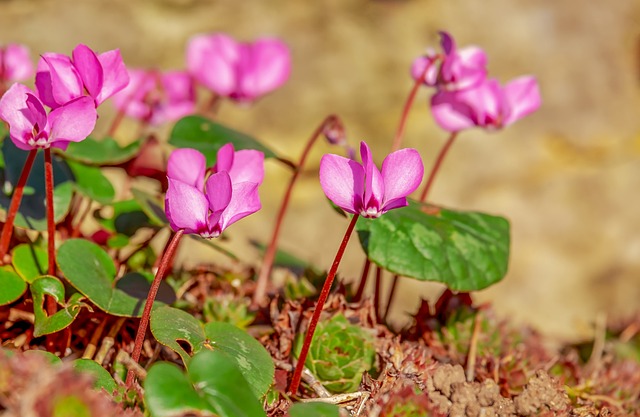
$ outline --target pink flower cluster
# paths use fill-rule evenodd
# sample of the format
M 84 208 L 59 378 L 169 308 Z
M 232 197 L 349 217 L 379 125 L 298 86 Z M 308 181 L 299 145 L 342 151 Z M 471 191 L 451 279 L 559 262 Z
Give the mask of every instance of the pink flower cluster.
M 442 53 L 436 53 L 429 49 L 425 55 L 416 59 L 410 71 L 414 79 L 423 81 L 425 85 L 436 88 L 436 92 L 431 98 L 431 107 L 434 118 L 440 127 L 451 132 L 456 132 L 473 127 L 479 127 L 487 129 L 500 129 L 533 112 L 540 106 L 541 100 L 537 80 L 531 76 L 524 76 L 514 79 L 503 86 L 495 79 L 487 78 L 486 55 L 482 49 L 472 46 L 458 49 L 452 37 L 447 32 L 440 32 Z
M 82 44 L 74 49 L 71 57 L 55 53 L 45 53 L 38 64 L 35 83 L 36 92 L 19 83 L 14 83 L 0 99 L 0 118 L 9 124 L 10 137 L 17 147 L 24 150 L 45 149 L 52 147 L 66 149 L 69 143 L 82 141 L 93 131 L 97 118 L 96 107 L 108 98 L 124 88 L 130 80 L 118 49 L 99 54 Z M 22 69 L 16 72 L 23 74 L 29 73 L 23 51 L 20 59 Z M 46 111 L 45 106 L 51 109 Z

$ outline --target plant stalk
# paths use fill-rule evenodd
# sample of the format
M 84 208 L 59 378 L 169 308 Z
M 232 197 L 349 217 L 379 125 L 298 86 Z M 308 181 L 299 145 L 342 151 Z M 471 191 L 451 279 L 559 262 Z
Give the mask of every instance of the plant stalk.
M 362 298 L 365 289 L 368 276 L 371 264 L 371 262 L 368 257 L 367 257 L 363 266 L 360 280 L 358 288 L 356 293 L 353 299 L 354 302 L 359 302 Z
M 150 289 L 147 298 L 136 336 L 133 352 L 131 356 L 132 360 L 137 364 L 139 360 L 149 321 L 152 307 L 158 291 L 160 284 L 166 273 L 178 246 L 184 230 L 180 228 L 173 236 L 170 243 L 163 254 L 161 262 Z M 135 374 L 132 369 L 129 369 L 126 380 L 126 386 L 130 388 L 135 378 Z
M 53 190 L 54 186 L 51 150 L 49 147 L 44 150 L 45 178 L 46 208 L 47 220 L 48 242 L 48 274 L 54 276 L 56 271 L 55 246 L 55 230 L 54 207 Z
M 425 202 L 427 196 L 429 191 L 445 157 L 448 151 L 454 142 L 457 136 L 458 132 L 452 132 L 449 137 L 447 141 L 443 146 L 440 151 L 438 155 L 434 165 L 431 170 L 426 184 L 421 194 L 420 199 L 421 202 Z
M 299 161 L 293 172 L 283 198 L 282 203 L 278 212 L 275 224 L 269 244 L 266 249 L 259 275 L 257 279 L 253 300 L 253 305 L 256 306 L 263 304 L 266 298 L 267 285 L 270 277 L 277 250 L 277 244 L 283 220 L 289 204 L 293 189 L 298 179 L 309 154 L 314 144 L 323 132 L 326 126 L 334 120 L 335 116 L 331 115 L 324 119 L 320 125 L 316 128 L 307 142 Z
M 343 255 L 359 216 L 357 214 L 352 217 L 336 255 L 330 270 L 325 281 L 318 300 L 307 331 L 304 340 L 302 348 L 295 369 L 289 391 L 293 396 L 297 392 L 300 382 L 305 363 L 314 333 L 318 323 L 324 305 L 327 299 L 338 268 Z
M 37 149 L 34 149 L 29 152 L 17 184 L 13 192 L 12 198 L 5 222 L 0 238 L 0 261 L 1 263 L 8 250 L 12 235 L 14 222 L 21 202 L 25 186 L 32 168 L 37 153 Z

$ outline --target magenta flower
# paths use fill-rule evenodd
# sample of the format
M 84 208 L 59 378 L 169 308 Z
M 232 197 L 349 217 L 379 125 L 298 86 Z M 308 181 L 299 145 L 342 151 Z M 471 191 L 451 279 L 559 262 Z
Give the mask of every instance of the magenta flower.
M 79 142 L 83 140 L 93 131 L 97 118 L 97 114 L 92 100 L 87 97 L 80 97 L 70 101 L 47 114 L 43 104 L 32 90 L 21 84 L 13 84 L 0 100 L 0 118 L 9 124 L 9 130 L 10 136 L 15 145 L 22 150 L 44 149 L 55 147 L 65 150 L 70 142 Z
M 218 151 L 216 164 L 211 175 L 205 181 L 206 169 L 206 161 L 204 155 L 197 150 L 185 148 L 176 150 L 171 154 L 168 162 L 167 173 L 169 186 L 165 201 L 165 211 L 174 232 L 181 229 L 190 234 L 197 234 L 206 238 L 218 237 L 228 226 L 260 209 L 261 205 L 259 198 L 258 188 L 264 178 L 264 153 L 254 150 L 245 150 L 235 151 L 232 144 L 227 144 Z
M 119 50 L 111 50 L 98 55 L 86 45 L 80 44 L 74 49 L 71 57 L 62 54 L 52 53 L 44 54 L 39 62 L 36 77 L 36 87 L 38 95 L 42 102 L 53 109 L 58 107 L 73 99 L 86 95 L 92 97 L 96 107 L 116 93 L 126 87 L 129 81 L 129 76 L 120 54 Z
M 412 77 L 417 81 L 423 74 L 427 66 L 428 68 L 424 81 L 425 85 L 436 87 L 443 90 L 462 90 L 478 85 L 486 78 L 487 71 L 486 66 L 487 62 L 485 52 L 478 47 L 470 46 L 461 49 L 457 49 L 455 42 L 448 32 L 440 32 L 443 54 L 438 54 L 430 48 L 425 55 L 414 60 L 411 70 Z
M 422 181 L 424 170 L 420 154 L 414 149 L 409 148 L 399 150 L 388 155 L 383 162 L 381 172 L 374 163 L 368 146 L 363 140 L 360 147 L 362 163 L 333 154 L 327 154 L 322 157 L 319 173 L 321 186 L 326 196 L 339 207 L 349 213 L 356 214 L 369 218 L 376 218 L 389 210 L 406 206 L 408 203 L 406 197 L 414 191 Z
M 435 94 L 431 100 L 432 113 L 437 123 L 444 129 L 451 132 L 455 132 L 476 126 L 489 129 L 498 129 L 508 125 L 538 109 L 541 103 L 541 99 L 538 84 L 535 78 L 530 76 L 524 76 L 513 80 L 502 88 L 496 79 L 489 79 L 478 86 L 467 90 L 450 92 L 446 91 L 441 91 Z
M 10 83 L 24 80 L 31 77 L 33 74 L 33 66 L 28 48 L 22 45 L 14 44 L 9 44 L 3 47 L 0 47 L 0 83 Z
M 252 43 L 239 43 L 229 36 L 222 34 L 197 35 L 190 40 L 187 49 L 187 63 L 190 72 L 197 81 L 220 96 L 227 97 L 240 102 L 251 102 L 263 95 L 274 90 L 280 86 L 289 78 L 291 62 L 289 49 L 281 40 L 269 38 L 261 38 Z
M 129 85 L 113 97 L 113 102 L 116 108 L 129 116 L 156 126 L 168 122 L 175 121 L 183 117 L 194 113 L 196 101 L 193 82 L 189 74 L 184 71 L 170 71 L 162 73 L 154 70 L 143 70 L 135 69 L 129 71 L 130 79 Z

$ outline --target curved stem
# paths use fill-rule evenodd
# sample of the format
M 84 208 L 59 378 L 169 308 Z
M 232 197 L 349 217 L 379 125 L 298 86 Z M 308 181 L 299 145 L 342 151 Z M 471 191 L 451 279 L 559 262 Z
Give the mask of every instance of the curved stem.
M 430 66 L 426 65 L 424 70 L 420 77 L 415 81 L 413 86 L 409 94 L 405 103 L 401 117 L 392 145 L 392 152 L 400 149 L 409 112 L 415 100 L 416 95 L 419 88 L 422 84 L 426 76 Z
M 177 248 L 184 231 L 180 228 L 173 236 L 170 243 L 166 249 L 162 257 L 161 263 L 150 288 L 136 336 L 133 352 L 131 357 L 134 362 L 138 364 L 149 321 L 151 310 L 161 282 L 165 275 Z M 135 377 L 133 370 L 129 369 L 126 380 L 126 386 L 130 387 Z
M 320 125 L 315 129 L 308 141 L 303 151 L 298 164 L 295 168 L 292 176 L 290 180 L 277 215 L 275 224 L 269 244 L 266 249 L 261 269 L 256 284 L 253 300 L 253 305 L 261 305 L 265 300 L 268 281 L 271 273 L 277 250 L 277 243 L 282 223 L 288 207 L 293 189 L 299 177 L 308 156 L 313 145 L 324 131 L 326 125 L 334 120 L 336 116 L 332 115 L 324 119 Z
M 387 318 L 390 311 L 391 306 L 393 302 L 397 287 L 399 283 L 399 275 L 395 274 L 394 273 L 392 284 L 383 316 L 382 317 L 382 321 L 386 321 Z
M 380 322 L 380 310 L 381 286 L 382 274 L 383 270 L 380 266 L 376 265 L 375 280 L 374 303 L 374 309 L 377 322 Z
M 21 202 L 25 186 L 32 168 L 38 150 L 36 149 L 30 151 L 25 162 L 17 184 L 13 192 L 12 198 L 5 222 L 0 239 L 0 262 L 1 262 L 8 250 L 12 235 L 14 222 Z
M 55 250 L 55 227 L 54 210 L 53 187 L 54 187 L 51 151 L 50 147 L 44 150 L 45 178 L 46 210 L 47 216 L 48 246 L 48 274 L 54 276 L 56 271 Z
M 314 333 L 320 318 L 324 304 L 327 299 L 333 282 L 339 265 L 351 235 L 359 216 L 356 213 L 352 218 L 346 231 L 340 246 L 337 252 L 334 260 L 323 286 L 307 331 L 304 340 L 302 348 L 295 369 L 289 391 L 292 395 L 297 392 L 300 382 L 302 373 Z
M 434 165 L 429 175 L 427 182 L 424 187 L 420 197 L 420 201 L 424 202 L 425 200 L 442 163 L 448 151 L 457 137 L 458 132 L 452 132 L 449 137 L 447 141 L 443 146 L 440 151 L 438 155 Z
M 365 258 L 365 262 L 362 269 L 362 273 L 357 291 L 353 299 L 354 302 L 359 302 L 362 298 L 365 289 L 370 267 L 372 262 L 368 259 L 370 258 Z

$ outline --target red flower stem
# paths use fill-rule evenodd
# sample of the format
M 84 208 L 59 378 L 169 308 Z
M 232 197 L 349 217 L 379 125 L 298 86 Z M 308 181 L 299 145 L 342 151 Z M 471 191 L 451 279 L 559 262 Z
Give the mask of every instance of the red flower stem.
M 75 226 L 73 227 L 71 235 L 72 238 L 77 238 L 82 234 L 80 229 L 87 217 L 91 212 L 92 204 L 90 199 L 87 199 L 87 204 L 83 211 L 78 210 L 79 213 L 78 220 Z M 78 207 L 80 210 L 82 203 L 82 198 L 80 198 L 80 202 Z
M 385 322 L 387 318 L 392 304 L 393 302 L 396 291 L 399 281 L 399 275 L 395 274 L 394 274 L 392 283 L 390 291 L 385 309 L 385 311 L 382 317 L 383 322 L 384 320 Z
M 454 142 L 457 136 L 458 132 L 452 132 L 449 137 L 447 141 L 443 146 L 440 151 L 438 155 L 434 165 L 431 170 L 427 182 L 424 187 L 420 197 L 420 202 L 425 202 L 426 198 L 435 178 L 444 159 L 448 151 Z
M 375 281 L 374 304 L 374 308 L 376 319 L 379 323 L 380 319 L 380 308 L 381 288 L 382 272 L 382 268 L 376 265 Z
M 362 269 L 362 273 L 357 291 L 353 299 L 354 302 L 359 302 L 362 298 L 365 288 L 371 264 L 371 261 L 367 258 L 365 258 L 365 262 Z
M 423 83 L 429 69 L 429 66 L 427 65 L 424 70 L 420 77 L 416 80 L 409 94 L 405 103 L 401 117 L 392 145 L 392 153 L 400 148 L 404 134 L 409 112 L 415 100 L 416 95 L 418 90 Z
M 343 255 L 359 216 L 356 213 L 352 218 L 346 231 L 340 246 L 337 252 L 334 260 L 323 286 L 307 331 L 304 340 L 302 348 L 295 369 L 289 391 L 294 396 L 300 384 L 302 373 L 311 342 L 321 314 L 324 305 L 327 299 L 338 268 Z
M 45 177 L 46 208 L 47 218 L 48 244 L 48 274 L 54 276 L 56 271 L 55 250 L 55 230 L 54 207 L 53 190 L 54 186 L 53 175 L 53 170 L 51 152 L 51 148 L 46 148 L 44 151 Z
M 269 244 L 266 249 L 261 269 L 256 284 L 253 300 L 255 306 L 260 305 L 265 301 L 268 281 L 272 270 L 277 250 L 277 244 L 283 220 L 288 207 L 293 189 L 299 177 L 308 156 L 314 144 L 323 132 L 326 126 L 333 121 L 336 116 L 330 115 L 322 121 L 314 131 L 308 141 L 303 151 L 298 164 L 295 167 L 281 204 Z
M 181 238 L 185 230 L 179 229 L 173 236 L 170 243 L 163 255 L 161 263 L 150 288 L 137 332 L 133 352 L 130 358 L 137 364 L 139 360 L 149 321 L 152 307 L 158 291 L 160 284 L 166 273 L 169 265 L 175 253 Z M 131 388 L 135 375 L 133 369 L 129 367 L 126 380 L 126 386 Z
M 32 168 L 37 152 L 37 148 L 29 152 L 17 184 L 13 192 L 12 198 L 5 222 L 0 238 L 0 263 L 8 251 L 12 235 L 14 222 L 20 205 L 26 183 Z

